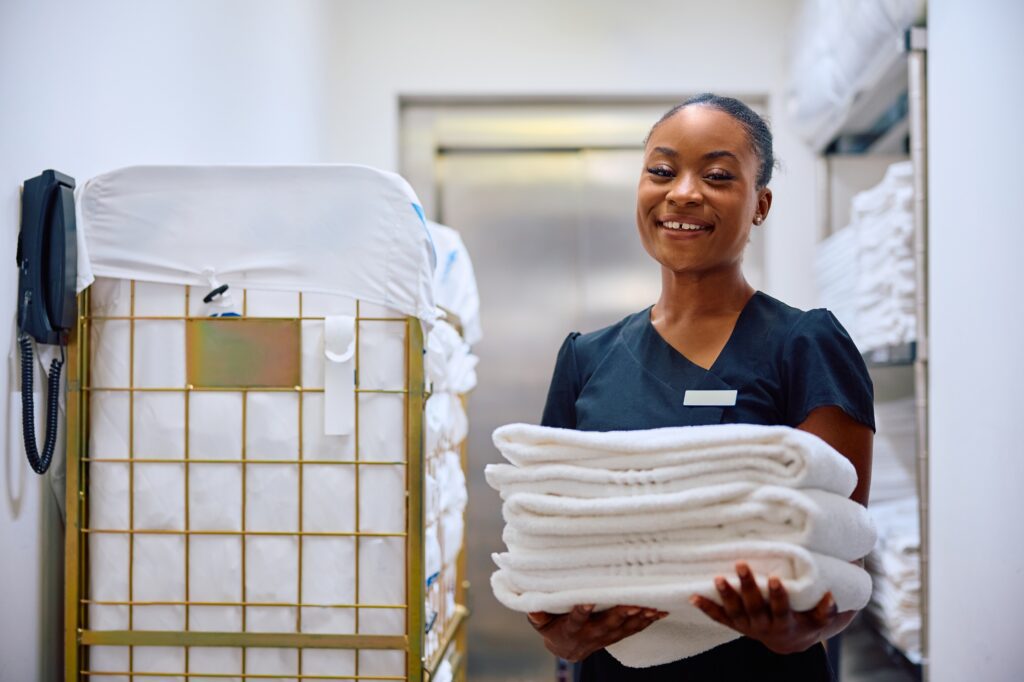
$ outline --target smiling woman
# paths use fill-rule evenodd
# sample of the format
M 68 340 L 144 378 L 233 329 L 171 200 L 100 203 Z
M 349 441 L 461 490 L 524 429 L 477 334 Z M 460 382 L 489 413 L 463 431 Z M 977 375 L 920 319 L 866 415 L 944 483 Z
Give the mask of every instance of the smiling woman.
M 763 121 L 743 105 L 758 125 L 746 124 L 732 113 L 716 106 L 719 101 L 737 102 L 704 94 L 674 109 L 655 125 L 648 138 L 645 151 L 645 165 L 637 195 L 637 223 L 643 245 L 652 257 L 673 273 L 689 272 L 696 273 L 724 267 L 739 266 L 753 224 L 760 224 L 770 211 L 772 194 L 767 187 L 772 170 L 771 138 Z M 687 238 L 686 248 L 677 248 L 679 238 Z
M 841 324 L 826 310 L 801 311 L 753 289 L 743 275 L 742 261 L 751 230 L 762 224 L 771 207 L 772 141 L 767 124 L 739 100 L 704 94 L 673 108 L 655 124 L 647 139 L 636 204 L 636 225 L 645 250 L 661 267 L 662 291 L 655 304 L 607 328 L 586 334 L 570 333 L 559 352 L 542 422 L 546 426 L 593 431 L 629 430 L 720 423 L 786 425 L 814 433 L 848 458 L 857 470 L 858 484 L 851 498 L 866 506 L 873 433 L 872 385 L 862 358 Z M 640 669 L 625 668 L 603 648 L 643 630 L 667 614 L 649 605 L 622 605 L 601 612 L 582 604 L 568 614 L 530 613 L 530 621 L 554 654 L 578 662 L 581 682 L 613 680 L 831 680 L 826 651 L 818 643 L 844 629 L 854 612 L 837 613 L 830 593 L 808 612 L 792 611 L 782 582 L 769 575 L 767 596 L 761 593 L 747 564 L 739 562 L 734 586 L 721 575 L 716 581 L 721 604 L 697 597 L 692 603 L 710 617 L 744 636 L 704 653 L 664 665 Z M 686 391 L 728 391 L 736 394 L 735 405 L 708 405 L 686 402 Z

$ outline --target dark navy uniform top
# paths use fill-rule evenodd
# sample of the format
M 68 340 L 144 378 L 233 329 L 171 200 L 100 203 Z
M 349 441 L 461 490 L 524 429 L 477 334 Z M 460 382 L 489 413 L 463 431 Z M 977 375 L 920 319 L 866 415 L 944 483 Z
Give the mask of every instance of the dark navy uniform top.
M 828 310 L 818 309 L 804 312 L 757 291 L 742 309 L 730 338 L 709 370 L 694 364 L 665 341 L 651 324 L 649 307 L 593 334 L 570 333 L 559 352 L 541 423 L 546 426 L 593 431 L 627 430 L 723 423 L 742 423 L 797 426 L 817 407 L 836 406 L 857 421 L 874 429 L 872 384 L 865 363 L 848 334 Z M 832 679 L 823 646 L 814 646 L 800 654 L 782 655 L 774 653 L 756 641 L 742 637 L 704 653 L 664 665 L 640 669 L 625 668 L 602 649 L 578 665 L 580 682 L 741 680 L 801 682 Z M 724 390 L 737 390 L 736 406 L 683 406 L 686 390 Z

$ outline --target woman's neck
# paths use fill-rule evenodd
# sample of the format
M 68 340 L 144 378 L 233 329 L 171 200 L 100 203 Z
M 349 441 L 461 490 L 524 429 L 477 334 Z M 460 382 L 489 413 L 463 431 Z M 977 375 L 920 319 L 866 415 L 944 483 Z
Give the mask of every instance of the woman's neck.
M 701 318 L 738 315 L 755 291 L 745 279 L 738 266 L 734 269 L 700 273 L 678 273 L 662 268 L 662 292 L 651 316 L 670 326 L 675 323 L 685 323 Z

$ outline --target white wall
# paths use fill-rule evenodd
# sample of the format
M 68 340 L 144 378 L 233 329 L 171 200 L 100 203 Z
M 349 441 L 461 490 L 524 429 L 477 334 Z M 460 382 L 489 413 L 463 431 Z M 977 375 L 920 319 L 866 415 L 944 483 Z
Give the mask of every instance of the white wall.
M 936 682 L 1020 680 L 1024 672 L 1024 649 L 1020 644 L 1020 609 L 1024 602 L 1024 492 L 1024 421 L 1021 417 L 1021 384 L 1024 379 L 1024 321 L 1020 291 L 1021 255 L 1024 251 L 1020 201 L 1021 159 L 1024 155 L 1024 84 L 1019 75 L 1024 67 L 1020 30 L 1024 23 L 1024 4 L 1013 0 L 931 0 L 929 4 L 929 164 L 931 359 L 930 422 L 932 571 L 930 585 L 932 679 Z
M 17 289 L 14 255 L 19 216 L 19 184 L 51 166 L 82 180 L 115 167 L 140 163 L 315 162 L 325 159 L 325 76 L 329 63 L 323 0 L 276 2 L 269 0 L 182 0 L 138 1 L 6 0 L 0 6 L 0 265 L 0 327 L 5 359 Z M 62 526 L 51 494 L 21 459 L 21 452 L 5 451 L 0 490 L 0 677 L 6 680 L 55 680 L 60 674 Z M 0 363 L 0 386 L 8 386 L 8 362 Z
M 333 71 L 331 157 L 395 169 L 398 164 L 399 97 L 403 95 L 509 95 L 590 96 L 667 95 L 670 99 L 706 90 L 727 94 L 768 96 L 776 137 L 776 152 L 785 165 L 773 185 L 776 197 L 767 237 L 768 291 L 797 306 L 813 306 L 815 296 L 810 261 L 815 237 L 814 156 L 786 129 L 780 101 L 786 70 L 786 46 L 797 4 L 794 0 L 728 0 L 716 3 L 697 0 L 653 0 L 640 4 L 615 0 L 523 0 L 513 3 L 434 0 L 430 2 L 347 2 L 334 4 L 333 39 L 337 69 Z

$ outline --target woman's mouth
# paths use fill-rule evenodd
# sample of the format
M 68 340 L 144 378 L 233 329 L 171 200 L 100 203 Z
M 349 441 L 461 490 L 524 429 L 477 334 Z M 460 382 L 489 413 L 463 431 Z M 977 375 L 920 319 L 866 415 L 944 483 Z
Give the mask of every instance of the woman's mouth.
M 710 225 L 696 224 L 684 222 L 670 221 L 657 221 L 657 225 L 662 228 L 678 232 L 694 232 L 707 231 L 709 232 L 714 228 Z

